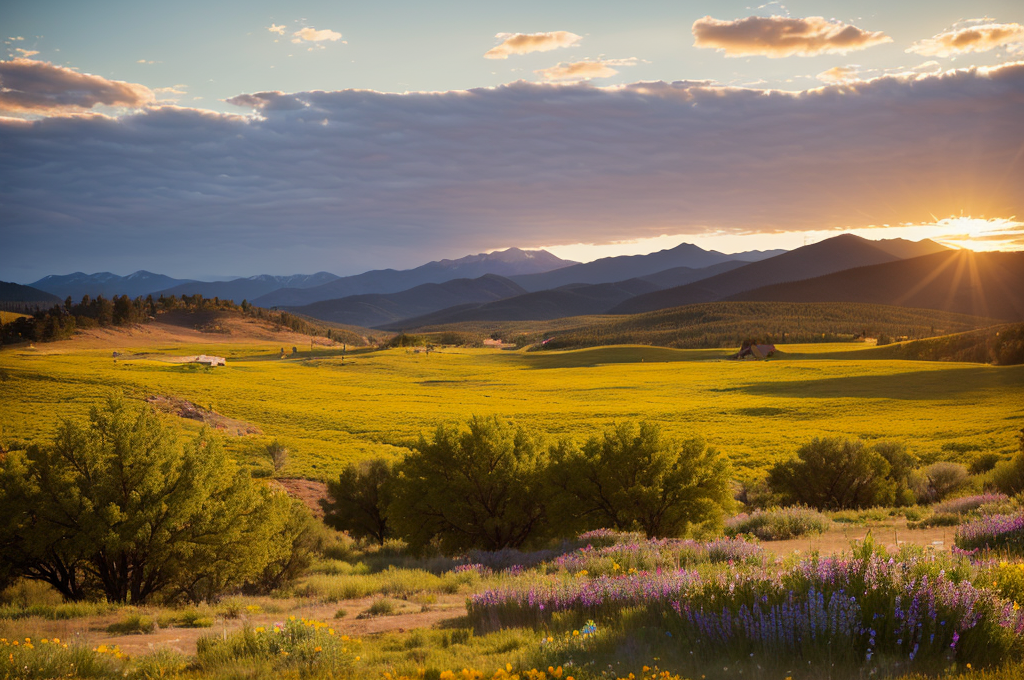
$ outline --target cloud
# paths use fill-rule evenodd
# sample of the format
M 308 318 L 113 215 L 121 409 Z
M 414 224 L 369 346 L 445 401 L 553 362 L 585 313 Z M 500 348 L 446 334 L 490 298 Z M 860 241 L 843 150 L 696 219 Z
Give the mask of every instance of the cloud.
M 292 43 L 299 43 L 305 41 L 317 43 L 325 41 L 338 41 L 342 36 L 342 34 L 329 29 L 317 30 L 311 27 L 305 27 L 293 33 Z
M 28 58 L 39 54 L 39 51 L 35 50 L 29 50 L 21 48 L 15 48 L 15 52 L 19 53 L 19 56 L 23 58 Z
M 23 114 L 51 115 L 56 113 L 82 111 L 100 105 L 136 108 L 144 106 L 154 100 L 154 93 L 143 85 L 107 79 L 100 76 L 85 74 L 46 62 L 19 58 L 13 60 L 0 62 L 0 112 Z
M 926 56 L 949 57 L 972 52 L 982 52 L 1017 43 L 1024 43 L 1024 26 L 1016 23 L 1000 24 L 996 22 L 951 30 L 917 42 L 905 51 Z
M 695 21 L 692 27 L 696 47 L 724 50 L 726 57 L 738 57 L 759 55 L 775 58 L 794 56 L 811 56 L 823 54 L 842 54 L 893 41 L 890 37 L 881 32 L 865 31 L 855 26 L 819 17 L 793 18 L 777 16 L 767 17 L 752 16 L 735 20 L 718 20 L 708 15 Z
M 511 55 L 521 55 L 536 52 L 548 52 L 559 48 L 576 46 L 583 37 L 567 31 L 555 31 L 529 34 L 517 33 L 499 33 L 495 37 L 502 40 L 500 44 L 494 47 L 484 54 L 484 58 L 491 59 L 506 59 Z
M 277 25 L 272 22 L 271 26 L 266 29 L 270 32 L 275 33 L 280 35 L 284 35 L 286 30 L 286 25 Z
M 606 60 L 591 60 L 569 63 L 561 63 L 556 66 L 544 69 L 535 70 L 534 73 L 540 76 L 544 81 L 551 82 L 580 81 L 598 78 L 608 78 L 619 73 L 613 66 L 631 66 L 637 64 L 637 59 L 633 58 L 626 59 Z
M 843 67 L 837 66 L 816 75 L 817 79 L 827 83 L 841 83 L 854 80 L 858 80 L 858 70 L 854 67 L 845 66 Z
M 355 272 L 384 267 L 406 267 L 506 245 L 531 246 L 619 241 L 671 234 L 782 232 L 933 223 L 936 215 L 1024 216 L 1024 129 L 1020 124 L 1024 94 L 1023 62 L 928 75 L 888 76 L 795 92 L 724 87 L 704 82 L 647 82 L 603 88 L 583 83 L 559 85 L 523 82 L 465 91 L 399 94 L 364 91 L 247 93 L 229 101 L 243 106 L 235 116 L 179 107 L 149 107 L 122 117 L 54 117 L 33 121 L 0 121 L 0 223 L 9 275 L 27 281 L 49 273 L 81 270 L 129 272 L 142 268 L 189 276 L 230 269 L 244 273 Z

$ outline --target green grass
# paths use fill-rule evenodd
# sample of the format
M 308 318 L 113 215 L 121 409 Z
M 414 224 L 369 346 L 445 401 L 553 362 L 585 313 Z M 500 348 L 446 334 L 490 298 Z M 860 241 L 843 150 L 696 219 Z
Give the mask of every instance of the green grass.
M 418 569 L 392 569 L 373 574 L 315 574 L 305 577 L 296 587 L 296 593 L 301 596 L 328 602 L 361 598 L 373 595 L 408 596 L 418 593 L 457 593 L 477 586 L 480 581 L 479 573 L 472 571 L 458 573 L 448 572 L 440 576 Z
M 281 360 L 270 345 L 213 342 L 203 346 L 126 347 L 121 350 L 171 355 L 205 352 L 229 357 L 228 367 L 198 372 L 152 359 L 120 359 L 115 365 L 107 349 L 54 353 L 22 347 L 0 349 L 0 368 L 7 376 L 0 394 L 0 423 L 10 439 L 36 440 L 50 437 L 60 417 L 81 418 L 115 388 L 138 400 L 152 394 L 173 395 L 261 427 L 263 435 L 228 440 L 229 452 L 268 475 L 271 464 L 260 454 L 267 442 L 277 437 L 291 452 L 281 475 L 329 479 L 350 462 L 373 456 L 395 456 L 439 423 L 462 420 L 474 414 L 511 416 L 548 437 L 587 438 L 614 420 L 635 419 L 654 420 L 670 436 L 702 435 L 732 459 L 741 478 L 753 477 L 778 460 L 790 457 L 800 443 L 818 435 L 903 440 L 926 461 L 958 458 L 948 445 L 1009 455 L 1016 449 L 1014 434 L 1024 420 L 1024 365 L 1011 367 L 873 359 L 847 346 L 781 346 L 782 356 L 767 362 L 720 361 L 726 351 L 623 346 L 561 352 L 505 352 L 483 349 L 449 349 L 427 355 L 395 350 L 349 352 L 345 359 L 327 350 Z M 182 429 L 195 431 L 197 424 L 181 420 Z

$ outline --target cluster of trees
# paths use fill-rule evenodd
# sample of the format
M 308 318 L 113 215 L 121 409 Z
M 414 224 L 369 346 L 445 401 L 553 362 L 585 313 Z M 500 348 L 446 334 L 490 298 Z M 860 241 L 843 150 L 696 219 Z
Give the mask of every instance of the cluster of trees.
M 905 344 L 894 350 L 894 358 L 935 361 L 957 361 L 983 363 L 990 363 L 998 365 L 1018 365 L 1024 363 L 1024 324 L 1019 323 L 993 327 L 977 331 L 924 340 Z M 878 345 L 884 344 L 880 335 Z
M 519 547 L 596 528 L 641 531 L 650 536 L 680 536 L 717 527 L 732 502 L 729 462 L 699 439 L 677 442 L 664 438 L 655 424 L 626 422 L 609 427 L 600 437 L 592 437 L 581 446 L 564 439 L 547 447 L 520 426 L 497 418 L 472 418 L 464 427 L 440 426 L 429 440 L 423 436 L 403 461 L 372 460 L 349 466 L 328 488 L 325 522 L 356 537 L 383 542 L 392 537 L 403 538 L 415 552 L 432 547 L 451 554 L 473 548 L 492 550 Z
M 1009 461 L 1000 462 L 998 454 L 981 454 L 968 466 L 952 462 L 936 462 L 920 468 L 920 460 L 901 443 L 884 441 L 869 446 L 862 441 L 837 438 L 816 438 L 800 447 L 794 458 L 774 464 L 763 482 L 746 490 L 744 500 L 751 505 L 800 504 L 823 510 L 857 509 L 878 506 L 901 506 L 939 501 L 971 485 L 990 486 L 1011 496 L 1024 490 L 1024 429 L 1021 433 L 1021 452 Z
M 139 604 L 158 598 L 166 601 L 210 599 L 231 588 L 267 593 L 297 577 L 307 567 L 322 535 L 309 511 L 283 493 L 272 492 L 233 465 L 215 439 L 205 432 L 185 442 L 147 408 L 133 409 L 116 396 L 102 410 L 93 408 L 88 424 L 64 421 L 52 441 L 0 453 L 0 580 L 20 577 L 48 583 L 69 600 L 96 598 Z
M 0 326 L 0 342 L 14 342 L 24 340 L 40 342 L 71 338 L 77 329 L 144 324 L 156 318 L 159 313 L 179 310 L 193 313 L 211 311 L 234 311 L 248 317 L 266 321 L 302 334 L 324 336 L 343 342 L 362 343 L 356 334 L 320 326 L 287 312 L 278 312 L 254 306 L 245 300 L 238 306 L 232 300 L 208 299 L 198 294 L 191 295 L 130 298 L 124 295 L 107 299 L 102 296 L 92 298 L 86 294 L 78 304 L 69 296 L 64 303 Z
M 689 349 L 737 347 L 745 338 L 770 343 L 802 343 L 847 341 L 864 336 L 924 338 L 940 334 L 970 330 L 974 327 L 967 318 L 956 314 L 927 310 L 914 310 L 878 305 L 853 303 L 714 302 L 629 316 L 621 320 L 570 330 L 557 334 L 543 349 L 567 349 L 618 344 L 640 344 Z

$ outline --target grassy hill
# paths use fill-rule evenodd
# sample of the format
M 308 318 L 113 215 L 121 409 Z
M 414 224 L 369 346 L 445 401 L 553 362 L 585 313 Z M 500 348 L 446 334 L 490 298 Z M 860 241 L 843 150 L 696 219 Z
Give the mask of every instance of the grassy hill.
M 990 317 L 1008 321 L 1024 320 L 1024 252 L 991 252 L 953 251 L 871 266 L 865 266 L 807 280 L 779 284 L 746 291 L 729 298 L 735 300 L 809 302 L 857 302 L 939 310 Z
M 1013 365 L 1024 363 L 1024 324 L 1007 324 L 968 332 L 882 346 L 864 353 L 869 356 L 888 359 L 901 359 L 935 361 L 956 361 Z
M 554 333 L 543 349 L 563 349 L 625 344 L 639 344 L 681 348 L 734 347 L 751 338 L 776 342 L 826 342 L 884 335 L 892 337 L 924 338 L 991 326 L 999 322 L 992 319 L 928 310 L 850 303 L 717 302 L 693 305 L 636 315 Z
M 36 288 L 10 282 L 0 282 L 0 305 L 7 306 L 27 305 L 33 307 L 43 306 L 60 303 L 61 299 L 52 294 Z

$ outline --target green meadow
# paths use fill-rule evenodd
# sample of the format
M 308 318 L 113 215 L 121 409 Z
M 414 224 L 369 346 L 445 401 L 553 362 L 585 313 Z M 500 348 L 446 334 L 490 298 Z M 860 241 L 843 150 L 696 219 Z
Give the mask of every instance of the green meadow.
M 214 341 L 202 346 L 128 347 L 116 361 L 108 350 L 13 347 L 0 350 L 0 420 L 6 437 L 27 440 L 48 438 L 61 417 L 80 417 L 115 389 L 136 400 L 157 394 L 181 398 L 260 428 L 263 434 L 229 439 L 229 450 L 246 464 L 269 475 L 270 465 L 259 453 L 268 441 L 277 438 L 291 451 L 281 477 L 333 478 L 347 463 L 367 457 L 401 455 L 405 447 L 440 423 L 463 421 L 472 414 L 509 416 L 544 437 L 585 439 L 616 420 L 643 419 L 658 423 L 670 437 L 702 436 L 732 459 L 738 479 L 750 479 L 816 435 L 903 440 L 926 462 L 943 459 L 968 461 L 983 450 L 1010 456 L 1016 449 L 1016 434 L 1024 421 L 1024 367 L 880 359 L 862 343 L 779 345 L 782 355 L 765 362 L 730 361 L 728 350 L 681 350 L 633 345 L 560 352 L 501 351 L 489 349 L 447 348 L 427 354 L 405 349 L 339 351 L 332 348 L 281 354 L 279 345 Z M 200 353 L 227 356 L 228 366 L 213 369 L 170 363 L 160 357 Z M 198 429 L 199 423 L 178 419 L 182 429 Z

